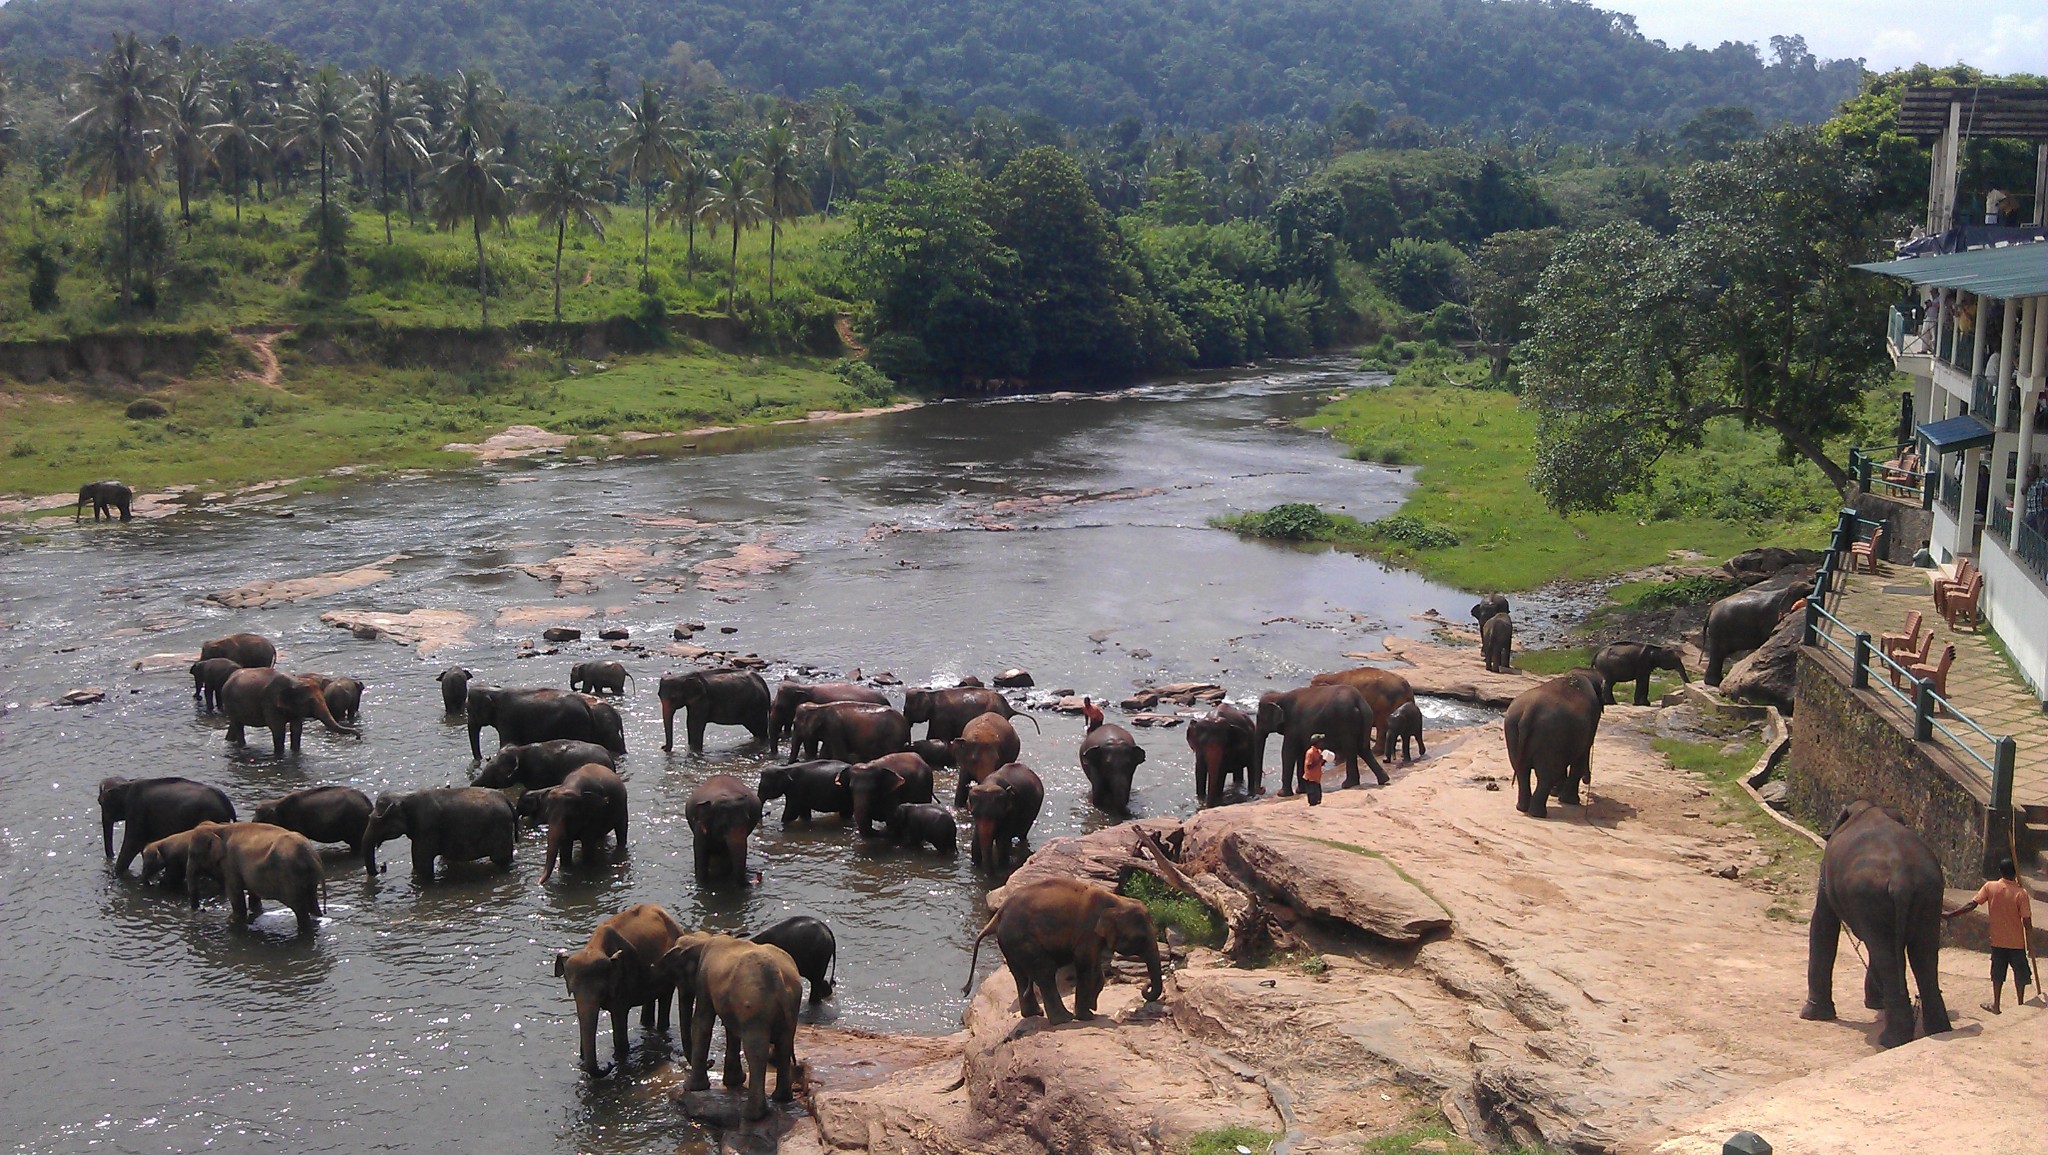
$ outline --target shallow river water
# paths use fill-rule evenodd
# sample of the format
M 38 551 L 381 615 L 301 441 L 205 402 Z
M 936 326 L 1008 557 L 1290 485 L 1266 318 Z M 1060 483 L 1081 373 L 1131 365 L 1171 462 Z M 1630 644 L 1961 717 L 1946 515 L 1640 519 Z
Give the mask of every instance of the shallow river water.
M 405 874 L 406 845 L 385 848 L 398 867 L 369 885 L 356 859 L 330 851 L 327 917 L 308 940 L 276 906 L 250 929 L 232 929 L 218 900 L 192 913 L 174 892 L 113 876 L 102 856 L 94 784 L 103 776 L 183 775 L 223 786 L 246 818 L 256 800 L 324 781 L 376 790 L 462 783 L 472 768 L 461 723 L 443 720 L 433 672 L 458 663 L 504 685 L 565 685 L 570 662 L 614 655 L 593 639 L 526 661 L 513 655 L 540 628 L 508 607 L 591 607 L 585 630 L 621 624 L 656 652 L 681 620 L 707 622 L 699 642 L 789 662 L 937 685 L 1022 665 L 1044 690 L 1069 688 L 1114 700 L 1147 681 L 1219 680 L 1240 702 L 1335 667 L 1385 633 L 1421 634 L 1411 615 L 1433 607 L 1460 618 L 1470 597 L 1351 555 L 1246 541 L 1204 525 L 1209 516 L 1302 499 L 1370 518 L 1392 511 L 1409 483 L 1404 473 L 1346 459 L 1334 441 L 1268 422 L 1311 412 L 1333 388 L 1371 383 L 1335 360 L 1096 396 L 935 405 L 866 421 L 754 431 L 617 461 L 519 461 L 433 477 L 362 482 L 278 504 L 203 511 L 116 527 L 50 522 L 34 545 L 0 537 L 0 1081 L 5 1144 L 18 1151 L 678 1150 L 702 1137 L 632 1086 L 672 1052 L 636 1043 L 620 1079 L 588 1080 L 577 1070 L 574 1013 L 551 961 L 617 908 L 655 900 L 689 924 L 734 931 L 800 912 L 825 918 L 839 935 L 839 991 L 815 1019 L 870 1030 L 940 1033 L 957 1028 L 969 948 L 988 884 L 967 862 L 862 843 L 833 819 L 782 830 L 775 803 L 752 847 L 760 886 L 709 894 L 695 886 L 682 804 L 694 782 L 721 769 L 752 779 L 764 760 L 743 731 L 712 728 L 705 755 L 662 754 L 655 682 L 678 658 L 626 656 L 638 685 L 626 699 L 632 844 L 606 866 L 572 868 L 539 887 L 539 840 L 527 837 L 510 874 L 472 863 L 422 887 Z M 352 674 L 366 682 L 361 739 L 307 732 L 303 754 L 272 760 L 266 735 L 240 754 L 224 744 L 222 722 L 195 709 L 185 673 L 133 670 L 143 655 L 184 650 L 237 628 L 278 638 L 283 668 Z M 1049 784 L 1034 841 L 1101 827 L 1075 760 L 1079 719 L 1040 713 L 1041 736 L 1020 722 L 1025 756 Z M 322 610 L 460 609 L 478 620 L 463 640 L 428 656 L 320 623 Z M 391 579 L 351 592 L 260 611 L 230 611 L 203 598 L 247 582 L 341 569 L 397 553 Z M 567 597 L 515 566 L 542 562 L 578 545 L 626 544 L 657 556 L 654 567 Z M 1135 813 L 1186 814 L 1194 809 L 1184 731 L 1148 729 Z M 796 555 L 782 568 L 708 588 L 688 567 L 759 541 Z M 99 705 L 58 709 L 50 701 L 85 684 L 110 691 Z M 1437 724 L 1468 717 L 1446 702 L 1426 704 Z

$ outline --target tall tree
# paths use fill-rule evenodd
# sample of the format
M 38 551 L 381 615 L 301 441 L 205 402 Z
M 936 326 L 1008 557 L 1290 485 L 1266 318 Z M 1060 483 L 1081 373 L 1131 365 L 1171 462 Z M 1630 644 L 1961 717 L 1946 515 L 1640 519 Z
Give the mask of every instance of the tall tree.
M 836 193 L 836 184 L 841 174 L 849 174 L 863 147 L 856 134 L 858 123 L 855 113 L 842 103 L 836 103 L 828 110 L 822 151 L 828 177 L 827 193 L 820 214 L 829 215 Z
M 667 198 L 657 217 L 663 224 L 681 224 L 687 232 L 687 243 L 685 269 L 686 279 L 693 279 L 695 258 L 695 236 L 697 225 L 707 214 L 714 184 L 722 179 L 719 171 L 705 164 L 705 158 L 695 150 L 686 150 L 677 177 L 669 186 Z
M 269 151 L 261 132 L 258 110 L 247 87 L 240 83 L 231 83 L 222 91 L 217 108 L 218 121 L 205 127 L 205 132 L 215 157 L 224 167 L 223 176 L 231 182 L 237 225 L 241 222 L 242 203 L 246 184 L 258 157 Z
M 117 38 L 113 49 L 79 80 L 74 97 L 83 108 L 67 122 L 67 129 L 81 139 L 74 161 L 84 169 L 86 194 L 98 197 L 117 190 L 121 196 L 122 251 L 120 305 L 124 311 L 131 306 L 136 186 L 154 180 L 161 151 L 161 134 L 172 113 L 168 80 L 156 52 L 131 33 Z
M 650 81 L 643 81 L 637 101 L 621 102 L 624 118 L 613 136 L 611 164 L 625 170 L 628 179 L 641 189 L 643 202 L 642 282 L 643 290 L 651 285 L 649 266 L 653 201 L 658 185 L 678 173 L 687 136 L 673 106 L 665 99 L 659 86 Z
M 757 226 L 767 213 L 767 203 L 762 187 L 762 174 L 759 166 L 752 158 L 742 155 L 734 158 L 713 188 L 708 214 L 731 229 L 732 235 L 727 308 L 729 314 L 735 309 L 737 273 L 737 253 L 742 232 Z
M 1559 512 L 1609 509 L 1621 494 L 1641 491 L 1655 462 L 1668 450 L 1698 444 L 1710 422 L 1727 416 L 1777 431 L 1787 452 L 1810 462 L 1837 486 L 1847 484 L 1847 472 L 1824 452 L 1824 438 L 1847 431 L 1865 393 L 1889 374 L 1881 339 L 1885 286 L 1850 266 L 1878 254 L 1877 185 L 1868 169 L 1813 128 L 1795 126 L 1731 148 L 1731 160 L 1696 165 L 1675 187 L 1678 229 L 1666 239 L 1631 221 L 1574 236 L 1561 247 L 1532 302 L 1536 320 L 1525 367 L 1525 400 L 1538 414 L 1538 464 L 1532 481 Z
M 755 152 L 760 169 L 762 195 L 765 205 L 770 234 L 768 285 L 768 302 L 772 306 L 774 301 L 776 257 L 781 222 L 787 216 L 800 214 L 809 208 L 808 191 L 798 172 L 800 160 L 799 144 L 795 132 L 786 121 L 764 130 Z
M 476 253 L 481 324 L 488 327 L 488 279 L 482 235 L 486 227 L 508 225 L 515 204 L 508 185 L 513 175 L 496 148 L 479 148 L 472 137 L 459 150 L 444 154 L 434 176 L 432 218 L 439 228 L 454 229 L 466 223 L 471 226 Z
M 320 203 L 317 241 L 323 252 L 330 252 L 338 245 L 341 234 L 331 207 L 331 177 L 342 167 L 352 172 L 363 163 L 367 150 L 361 132 L 363 107 L 361 89 L 333 65 L 323 66 L 301 89 L 298 98 L 282 109 L 280 127 L 288 143 L 317 155 Z
M 1248 149 L 1236 156 L 1231 165 L 1231 180 L 1244 195 L 1244 202 L 1248 215 L 1255 215 L 1261 210 L 1268 174 L 1266 160 L 1256 151 Z
M 504 93 L 495 85 L 486 71 L 479 69 L 459 70 L 447 91 L 448 120 L 444 145 L 451 152 L 497 148 L 503 141 L 507 116 Z
M 408 170 L 426 160 L 424 140 L 428 126 L 420 111 L 419 102 L 411 87 L 381 67 L 373 67 L 364 75 L 364 144 L 376 161 L 378 190 L 387 246 L 392 243 L 391 214 L 391 177 L 394 163 Z
M 1509 358 L 1514 346 L 1528 337 L 1536 316 L 1530 300 L 1563 235 L 1557 228 L 1500 232 L 1483 242 L 1472 258 L 1471 301 L 1472 318 L 1482 347 L 1490 358 L 1492 380 L 1497 384 L 1506 380 Z
M 552 226 L 557 232 L 554 262 L 554 319 L 559 324 L 562 319 L 561 265 L 567 229 L 572 222 L 602 238 L 610 214 L 609 199 L 614 193 L 612 185 L 600 175 L 598 159 L 581 148 L 560 140 L 549 147 L 540 174 L 525 194 L 524 208 L 535 215 L 543 228 Z
M 18 138 L 18 129 L 9 95 L 8 87 L 4 76 L 0 76 L 0 178 L 4 178 L 12 150 Z
M 191 221 L 190 199 L 195 186 L 213 159 L 205 131 L 217 113 L 213 93 L 212 67 L 203 52 L 195 52 L 190 63 L 170 93 L 170 107 L 165 126 L 165 143 L 170 156 L 179 198 L 181 221 L 189 228 Z

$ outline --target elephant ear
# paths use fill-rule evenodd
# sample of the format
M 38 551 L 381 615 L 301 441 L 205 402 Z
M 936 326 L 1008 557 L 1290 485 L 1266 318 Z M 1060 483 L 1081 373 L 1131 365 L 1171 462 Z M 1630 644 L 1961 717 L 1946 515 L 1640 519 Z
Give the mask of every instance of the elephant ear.
M 891 773 L 894 783 L 892 790 L 899 790 L 907 788 L 909 782 L 901 772 L 892 770 Z
M 640 961 L 638 953 L 631 943 L 612 926 L 606 926 L 601 934 L 598 945 L 600 950 L 614 962 L 623 961 L 632 965 L 638 965 Z
M 568 954 L 566 951 L 558 951 L 554 958 L 553 975 L 558 978 L 564 976 L 565 964 Z
M 1145 763 L 1147 756 L 1145 750 L 1141 747 L 1134 747 L 1135 751 L 1134 765 Z

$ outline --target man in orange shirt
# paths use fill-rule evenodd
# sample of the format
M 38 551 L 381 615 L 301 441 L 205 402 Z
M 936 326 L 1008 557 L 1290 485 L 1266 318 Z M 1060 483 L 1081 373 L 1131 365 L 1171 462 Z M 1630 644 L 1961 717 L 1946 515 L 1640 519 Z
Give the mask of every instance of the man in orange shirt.
M 2001 1013 L 2002 990 L 2008 968 L 2014 973 L 2017 1003 L 2024 1005 L 2030 973 L 2028 939 L 2031 932 L 2030 901 L 2027 891 L 2017 880 L 2016 867 L 2012 859 L 2002 859 L 1999 865 L 2000 878 L 1985 883 L 1969 902 L 1955 909 L 1943 912 L 1946 918 L 1957 917 L 1981 905 L 1987 906 L 1990 926 L 1992 1001 L 1979 1005 L 1994 1014 Z
M 1310 744 L 1304 754 L 1301 772 L 1302 787 L 1309 806 L 1319 805 L 1322 793 L 1323 772 L 1327 763 L 1327 756 L 1321 744 L 1326 740 L 1323 734 L 1311 735 Z

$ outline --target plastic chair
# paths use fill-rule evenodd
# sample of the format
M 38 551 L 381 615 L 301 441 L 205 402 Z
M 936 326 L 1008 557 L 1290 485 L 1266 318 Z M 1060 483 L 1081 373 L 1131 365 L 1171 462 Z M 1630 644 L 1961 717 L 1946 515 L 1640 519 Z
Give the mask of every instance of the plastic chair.
M 1900 666 L 1910 669 L 1920 663 L 1924 663 L 1930 650 L 1934 635 L 1932 630 L 1927 630 L 1913 645 L 1902 648 L 1892 654 L 1894 661 Z M 1902 675 L 1898 667 L 1888 667 L 1891 679 L 1895 686 L 1902 686 Z
M 1933 664 L 1915 663 L 1908 667 L 1912 677 L 1930 682 L 1934 693 L 1946 697 L 1946 678 L 1955 657 L 1956 649 L 1953 643 L 1945 646 L 1939 661 Z
M 1883 653 L 1890 655 L 1918 644 L 1918 638 L 1923 620 L 1923 612 L 1917 609 L 1908 611 L 1902 633 L 1888 633 L 1880 635 L 1880 648 Z
M 1942 611 L 1945 621 L 1954 629 L 1959 618 L 1968 622 L 1974 630 L 1977 623 L 1983 583 L 1981 571 L 1972 574 L 1970 581 L 1962 590 L 1950 592 L 1945 599 Z
M 1933 583 L 1933 596 L 1937 611 L 1946 615 L 1946 604 L 1949 594 L 1967 586 L 1972 576 L 1977 572 L 1973 563 L 1969 558 L 1962 558 L 1953 578 L 1937 578 Z
M 1873 573 L 1877 573 L 1877 564 L 1881 555 L 1884 527 L 1879 526 L 1868 540 L 1855 543 L 1850 548 L 1852 573 L 1863 569 Z

